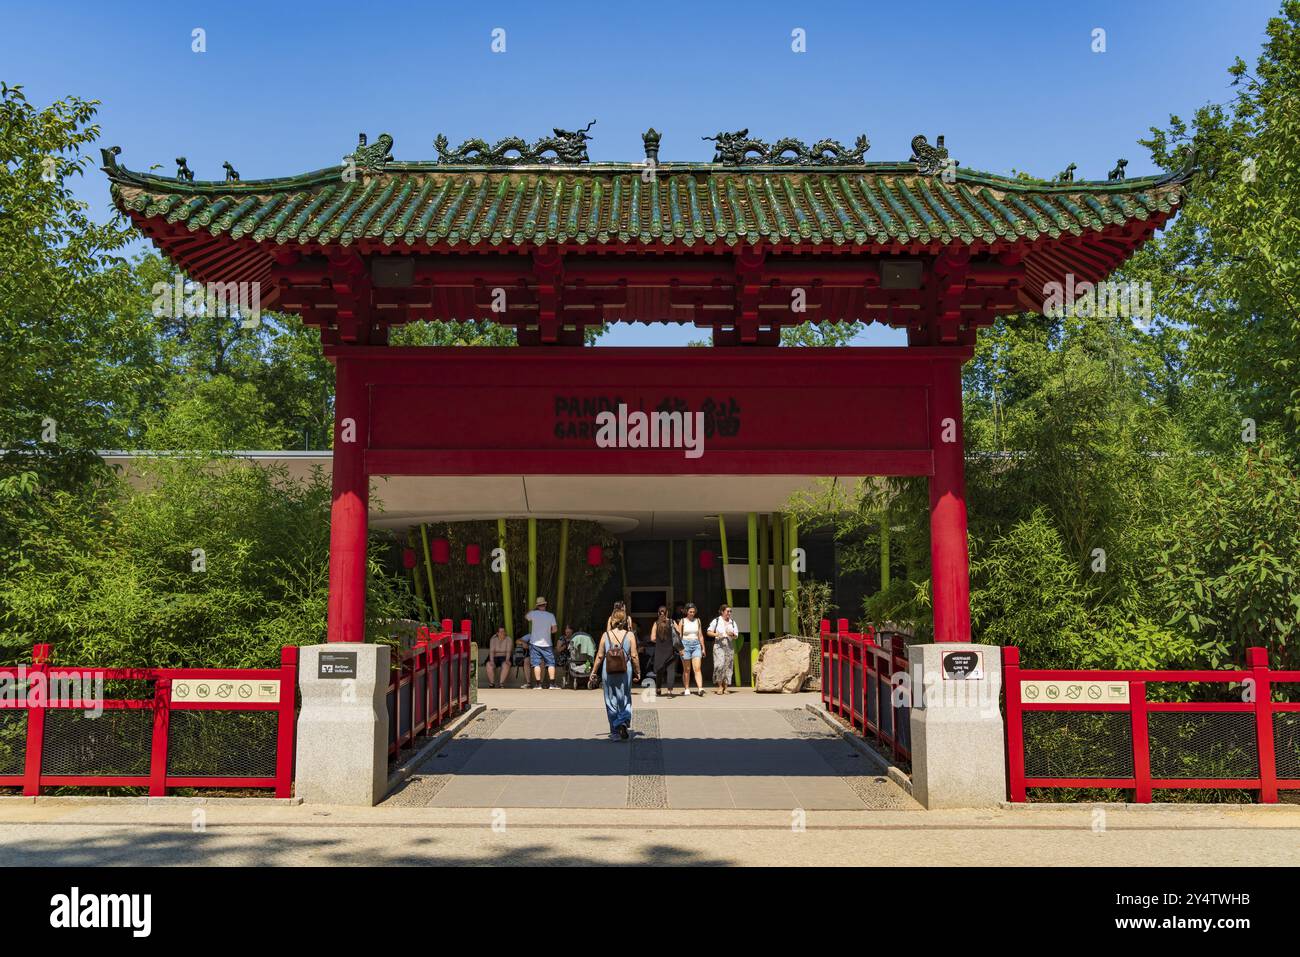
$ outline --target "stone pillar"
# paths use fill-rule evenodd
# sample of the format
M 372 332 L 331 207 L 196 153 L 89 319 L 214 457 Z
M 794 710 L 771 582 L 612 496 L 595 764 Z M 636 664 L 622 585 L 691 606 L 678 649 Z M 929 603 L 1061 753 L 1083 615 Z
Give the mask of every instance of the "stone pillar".
M 910 719 L 913 797 L 927 809 L 993 806 L 1006 799 L 1005 732 L 999 701 L 1002 678 L 1001 649 L 997 646 L 949 642 L 908 646 L 911 705 Z
M 387 789 L 389 721 L 387 699 L 391 652 L 388 646 L 362 643 L 330 644 L 301 647 L 299 659 L 299 684 L 302 704 L 298 719 L 295 794 L 308 802 L 372 807 L 382 799 Z

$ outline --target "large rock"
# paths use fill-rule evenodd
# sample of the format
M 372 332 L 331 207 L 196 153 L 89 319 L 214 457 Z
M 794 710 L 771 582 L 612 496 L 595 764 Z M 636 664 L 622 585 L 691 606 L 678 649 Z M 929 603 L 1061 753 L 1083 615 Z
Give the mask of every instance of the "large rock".
M 796 638 L 789 637 L 779 641 L 769 642 L 761 647 L 756 671 L 755 686 L 756 692 L 779 693 L 796 693 L 800 691 L 810 671 L 810 651 L 808 645 Z

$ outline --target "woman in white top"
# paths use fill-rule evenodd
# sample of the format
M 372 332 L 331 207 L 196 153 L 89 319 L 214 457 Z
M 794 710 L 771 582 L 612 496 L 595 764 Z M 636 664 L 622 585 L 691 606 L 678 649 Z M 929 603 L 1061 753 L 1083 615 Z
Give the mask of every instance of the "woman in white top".
M 682 644 L 681 657 L 683 664 L 683 678 L 686 696 L 691 694 L 691 676 L 693 672 L 699 694 L 703 696 L 702 669 L 702 658 L 705 652 L 704 632 L 695 606 L 692 602 L 686 606 L 686 615 L 682 620 L 679 627 Z
M 724 604 L 719 610 L 718 615 L 709 626 L 707 634 L 715 639 L 713 649 L 714 656 L 713 667 L 713 677 L 716 687 L 716 693 L 725 695 L 732 676 L 734 653 L 733 641 L 738 635 L 737 625 L 732 616 L 731 608 Z

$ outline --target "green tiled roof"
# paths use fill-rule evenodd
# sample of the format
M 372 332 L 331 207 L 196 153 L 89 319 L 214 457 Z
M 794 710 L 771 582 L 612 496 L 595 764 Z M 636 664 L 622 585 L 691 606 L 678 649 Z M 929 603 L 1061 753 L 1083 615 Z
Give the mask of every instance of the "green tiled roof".
M 240 182 L 192 182 L 137 173 L 118 166 L 108 170 L 116 206 L 141 218 L 180 226 L 193 233 L 279 245 L 348 245 L 362 241 L 390 246 L 491 247 L 506 248 L 547 244 L 733 245 L 758 242 L 842 246 L 987 242 L 1073 235 L 1155 216 L 1166 218 L 1179 203 L 1186 174 L 1116 181 L 1056 183 L 1012 179 L 960 168 L 951 184 L 908 163 L 871 163 L 850 167 L 731 167 L 714 164 L 661 164 L 650 178 L 641 164 L 585 164 L 578 166 L 451 167 L 434 163 L 388 162 L 379 172 L 359 172 L 347 183 L 338 167 L 291 178 Z

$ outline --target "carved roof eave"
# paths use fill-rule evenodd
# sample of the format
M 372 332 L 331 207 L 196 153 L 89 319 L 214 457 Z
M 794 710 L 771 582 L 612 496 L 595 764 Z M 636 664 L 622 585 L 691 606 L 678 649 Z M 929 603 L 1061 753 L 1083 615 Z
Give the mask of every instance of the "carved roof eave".
M 120 166 L 101 167 L 113 184 L 187 193 L 253 194 L 300 189 L 339 181 L 343 168 L 338 165 L 292 176 L 229 182 L 221 180 L 186 180 L 140 172 Z M 376 171 L 357 170 L 358 178 L 407 174 L 464 174 L 474 176 L 495 176 L 521 174 L 561 176 L 618 175 L 640 175 L 648 168 L 644 162 L 597 162 L 576 164 L 534 163 L 491 166 L 484 165 L 393 161 Z M 1044 180 L 1023 180 L 963 167 L 955 168 L 956 180 L 1012 192 L 1039 192 L 1060 193 L 1081 192 L 1122 193 L 1147 188 L 1184 184 L 1193 178 L 1198 169 L 1191 165 L 1162 175 L 1118 180 L 1079 180 L 1063 183 Z M 660 162 L 654 167 L 659 175 L 768 175 L 811 174 L 820 176 L 863 175 L 925 176 L 912 162 L 872 162 L 852 165 L 730 164 L 702 162 Z

